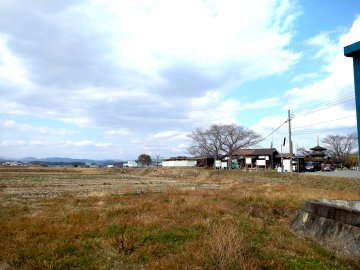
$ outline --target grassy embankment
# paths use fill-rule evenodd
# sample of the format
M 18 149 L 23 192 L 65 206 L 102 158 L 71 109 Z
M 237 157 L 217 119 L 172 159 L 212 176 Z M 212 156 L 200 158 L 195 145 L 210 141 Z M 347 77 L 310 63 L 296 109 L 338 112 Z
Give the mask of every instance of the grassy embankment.
M 111 170 L 69 170 L 65 172 L 61 169 L 44 170 L 21 169 L 24 171 L 0 170 L 0 265 L 7 266 L 17 269 L 360 269 L 353 260 L 324 249 L 309 239 L 295 235 L 290 226 L 292 220 L 305 199 L 314 198 L 343 199 L 359 199 L 360 189 L 360 180 L 262 172 L 220 171 L 189 169 L 163 169 L 142 169 L 129 171 Z

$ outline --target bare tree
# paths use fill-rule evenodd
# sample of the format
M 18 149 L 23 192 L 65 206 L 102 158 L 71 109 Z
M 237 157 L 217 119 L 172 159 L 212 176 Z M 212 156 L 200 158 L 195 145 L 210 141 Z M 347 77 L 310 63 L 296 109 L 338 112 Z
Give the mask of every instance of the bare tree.
M 311 151 L 306 149 L 305 147 L 301 147 L 297 149 L 297 154 L 299 153 L 305 157 L 303 158 L 307 158 L 311 156 L 310 155 Z
M 229 167 L 231 167 L 232 160 L 234 152 L 240 149 L 253 146 L 257 144 L 261 140 L 261 136 L 253 131 L 245 128 L 236 124 L 232 124 L 228 125 L 223 125 L 222 128 L 223 135 L 222 138 L 222 150 L 228 155 L 229 159 Z
M 229 166 L 231 166 L 232 159 L 234 152 L 242 148 L 250 147 L 256 144 L 261 140 L 261 136 L 257 134 L 253 131 L 245 128 L 236 124 L 212 124 L 209 128 L 205 129 L 199 128 L 196 129 L 188 136 L 193 139 L 193 144 L 190 146 L 189 151 L 192 155 L 197 156 L 213 157 L 215 160 L 220 158 L 222 156 L 227 155 L 229 158 Z
M 357 141 L 357 134 L 355 133 L 350 133 L 352 134 L 344 135 L 329 135 L 321 141 L 326 145 L 327 149 L 327 153 L 329 157 L 339 161 L 343 164 L 346 162 L 349 157 L 351 153 L 356 147 L 358 142 Z
M 155 154 L 155 157 L 153 157 L 154 162 L 155 160 L 156 166 L 162 165 L 160 163 L 162 158 L 161 155 L 157 154 L 156 156 Z
M 213 157 L 215 160 L 219 158 L 221 154 L 221 150 L 222 143 L 221 138 L 222 134 L 220 125 L 211 125 L 208 129 L 198 128 L 193 131 L 189 136 L 189 137 L 193 139 L 193 143 L 188 150 L 191 155 L 196 156 L 209 157 Z

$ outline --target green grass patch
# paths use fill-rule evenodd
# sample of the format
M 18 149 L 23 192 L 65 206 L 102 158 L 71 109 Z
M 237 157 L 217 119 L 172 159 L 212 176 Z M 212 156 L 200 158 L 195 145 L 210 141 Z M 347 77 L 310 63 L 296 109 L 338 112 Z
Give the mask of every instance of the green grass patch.
M 143 238 L 142 243 L 158 243 L 177 244 L 181 244 L 198 238 L 205 232 L 204 228 L 198 227 L 192 227 L 188 228 L 184 227 L 176 227 L 172 228 L 166 228 L 168 229 L 160 228 L 156 228 L 146 233 L 147 235 Z

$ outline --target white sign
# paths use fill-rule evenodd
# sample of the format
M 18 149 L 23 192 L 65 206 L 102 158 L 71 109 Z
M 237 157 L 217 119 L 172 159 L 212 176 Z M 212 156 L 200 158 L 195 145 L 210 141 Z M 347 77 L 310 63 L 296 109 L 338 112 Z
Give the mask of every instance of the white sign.
M 221 162 L 221 168 L 223 168 L 223 169 L 228 167 L 228 163 L 226 162 Z
M 246 164 L 252 164 L 252 158 L 246 158 Z
M 256 160 L 256 165 L 259 166 L 266 166 L 266 160 Z
M 221 160 L 215 160 L 215 167 L 217 168 L 221 168 Z

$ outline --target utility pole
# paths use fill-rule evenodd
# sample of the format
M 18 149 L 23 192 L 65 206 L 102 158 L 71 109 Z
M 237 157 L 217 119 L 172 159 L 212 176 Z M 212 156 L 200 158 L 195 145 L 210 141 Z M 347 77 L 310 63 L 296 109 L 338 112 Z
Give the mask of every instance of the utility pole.
M 290 171 L 292 174 L 293 170 L 292 158 L 293 156 L 292 142 L 291 135 L 291 117 L 290 110 L 288 110 L 288 121 L 289 137 L 289 143 L 290 159 Z

